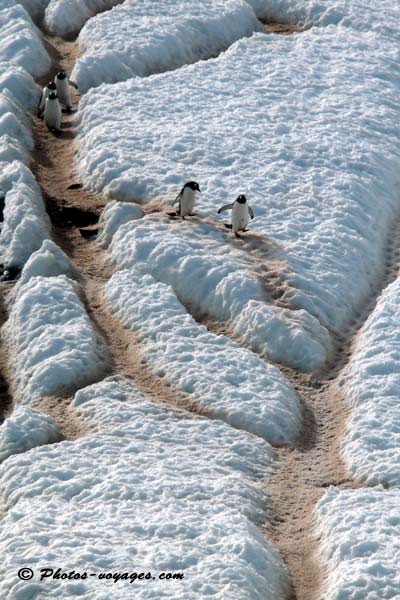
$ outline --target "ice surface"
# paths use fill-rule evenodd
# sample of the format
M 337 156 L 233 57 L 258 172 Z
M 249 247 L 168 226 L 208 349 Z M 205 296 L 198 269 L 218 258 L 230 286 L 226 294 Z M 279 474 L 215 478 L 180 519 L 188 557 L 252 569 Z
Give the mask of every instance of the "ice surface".
M 2 331 L 11 356 L 10 363 L 14 366 L 10 375 L 17 401 L 24 404 L 30 404 L 47 395 L 64 393 L 94 381 L 99 378 L 105 367 L 105 352 L 102 344 L 91 323 L 77 294 L 76 285 L 64 275 L 56 277 L 31 277 L 26 284 L 18 287 L 9 308 L 10 312 L 9 317 Z
M 8 459 L 6 470 L 0 466 L 1 488 L 8 510 L 0 525 L 0 543 L 3 559 L 1 566 L 0 591 L 2 597 L 9 597 L 11 589 L 16 599 L 34 596 L 59 599 L 77 596 L 86 600 L 127 599 L 172 598 L 176 600 L 208 597 L 238 600 L 275 600 L 286 595 L 289 586 L 282 561 L 257 527 L 264 503 L 260 475 L 270 473 L 273 455 L 269 445 L 248 433 L 236 431 L 220 422 L 176 413 L 146 401 L 134 387 L 120 380 L 108 381 L 79 392 L 75 402 L 78 413 L 97 434 L 93 437 L 35 449 L 26 454 Z M 114 583 L 101 581 L 94 577 L 81 581 L 50 580 L 40 583 L 37 576 L 30 582 L 17 581 L 17 569 L 27 564 L 37 571 L 45 565 L 67 565 L 67 569 L 88 573 L 150 571 L 156 579 L 161 571 L 183 572 L 185 580 L 164 582 L 158 580 Z
M 252 353 L 238 346 L 225 337 L 210 334 L 205 327 L 196 323 L 177 299 L 171 288 L 136 270 L 119 271 L 112 277 L 106 288 L 106 293 L 113 310 L 130 329 L 138 332 L 145 357 L 157 374 L 163 377 L 177 389 L 184 392 L 202 410 L 212 417 L 221 419 L 237 428 L 246 430 L 261 436 L 270 442 L 280 444 L 293 442 L 299 431 L 301 419 L 300 405 L 296 392 L 275 367 L 266 363 Z
M 50 32 L 56 35 L 64 36 L 78 32 L 85 22 L 98 12 L 109 9 L 123 1 L 121 0 L 49 0 L 45 13 L 45 23 Z
M 399 569 L 400 543 L 400 491 L 369 490 L 363 489 L 348 491 L 341 491 L 331 488 L 322 499 L 317 508 L 318 532 L 320 539 L 320 554 L 327 567 L 327 578 L 322 596 L 326 600 L 343 600 L 347 599 L 362 600 L 370 600 L 395 599 L 399 597 L 400 581 Z
M 358 337 L 351 360 L 345 371 L 343 378 L 343 387 L 344 397 L 354 409 L 352 416 L 348 424 L 343 446 L 345 460 L 354 477 L 371 485 L 381 483 L 391 486 L 400 486 L 400 333 L 399 329 L 400 315 L 400 280 L 398 279 L 384 290 L 375 308 L 366 322 Z
M 91 87 L 99 85 L 104 82 L 111 83 L 127 79 L 134 76 L 144 76 L 180 67 L 185 64 L 212 57 L 229 47 L 233 42 L 262 28 L 253 11 L 244 0 L 204 0 L 200 3 L 195 0 L 174 0 L 167 2 L 163 0 L 126 0 L 123 4 L 90 20 L 79 34 L 79 44 L 84 53 L 83 57 L 78 60 L 71 76 L 78 83 L 80 91 L 84 93 Z
M 16 406 L 11 415 L 0 425 L 0 461 L 2 462 L 10 456 L 24 452 L 35 447 L 59 441 L 60 435 L 58 428 L 52 417 L 23 406 Z

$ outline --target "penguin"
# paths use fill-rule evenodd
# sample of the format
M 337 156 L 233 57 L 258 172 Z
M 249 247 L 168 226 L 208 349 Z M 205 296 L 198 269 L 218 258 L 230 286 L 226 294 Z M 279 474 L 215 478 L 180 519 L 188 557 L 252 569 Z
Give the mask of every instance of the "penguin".
M 226 226 L 232 229 L 236 237 L 239 237 L 238 234 L 239 231 L 247 231 L 246 227 L 247 227 L 249 220 L 249 216 L 252 220 L 254 218 L 254 214 L 252 209 L 247 203 L 246 195 L 240 194 L 233 203 L 222 206 L 218 211 L 218 215 L 219 214 L 226 210 L 232 209 L 231 224 Z
M 69 86 L 73 86 L 76 90 L 78 88 L 77 84 L 69 79 L 64 71 L 59 71 L 54 79 L 55 83 L 59 100 L 60 103 L 65 106 L 65 107 L 68 112 L 71 111 L 72 106 L 72 102 L 71 97 Z
M 1 188 L 0 190 L 0 222 L 3 222 L 4 220 L 5 198 L 5 196 L 6 196 L 3 190 Z
M 191 215 L 194 207 L 195 199 L 195 195 L 196 191 L 201 192 L 200 188 L 198 183 L 194 181 L 189 181 L 184 185 L 172 204 L 172 206 L 178 201 L 179 204 L 177 214 L 181 216 L 183 220 L 186 216 Z
M 37 115 L 40 118 L 42 118 L 45 106 L 45 103 L 47 98 L 51 92 L 55 92 L 56 90 L 56 84 L 52 81 L 51 81 L 43 88 L 41 96 L 39 102 L 38 106 Z
M 46 125 L 50 131 L 56 131 L 61 129 L 61 120 L 62 116 L 60 104 L 56 93 L 51 92 L 46 100 L 45 104 L 44 115 L 44 121 Z

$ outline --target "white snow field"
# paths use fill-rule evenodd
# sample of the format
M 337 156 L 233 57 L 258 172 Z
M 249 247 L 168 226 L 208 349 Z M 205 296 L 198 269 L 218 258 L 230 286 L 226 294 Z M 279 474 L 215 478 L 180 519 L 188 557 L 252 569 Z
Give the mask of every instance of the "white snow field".
M 232 426 L 252 432 L 275 444 L 291 443 L 297 438 L 301 424 L 301 409 L 296 392 L 275 367 L 266 363 L 248 350 L 239 347 L 224 336 L 219 336 L 209 333 L 205 327 L 196 323 L 177 299 L 172 289 L 139 271 L 128 270 L 117 272 L 106 285 L 106 295 L 113 310 L 126 326 L 138 332 L 145 358 L 159 376 L 163 377 L 176 388 L 187 394 L 192 401 L 210 417 L 224 420 Z
M 2 597 L 59 599 L 77 597 L 87 600 L 126 599 L 178 599 L 207 598 L 242 600 L 275 600 L 286 596 L 288 585 L 286 570 L 276 551 L 265 539 L 257 525 L 263 516 L 264 500 L 260 477 L 270 475 L 274 452 L 267 443 L 250 434 L 238 431 L 222 423 L 171 411 L 146 401 L 134 387 L 121 379 L 114 378 L 78 392 L 74 403 L 76 412 L 93 431 L 92 437 L 38 448 L 19 456 L 9 458 L 0 468 L 1 491 L 8 510 L 1 523 L 0 542 L 3 559 L 0 568 L 0 593 Z M 116 583 L 90 576 L 83 580 L 39 579 L 40 568 L 59 567 L 84 573 L 151 573 L 152 580 L 121 580 Z M 32 581 L 18 581 L 17 572 L 24 565 L 36 571 Z M 183 573 L 183 581 L 159 581 L 159 573 Z
M 49 31 L 56 35 L 64 36 L 73 34 L 79 31 L 86 22 L 98 12 L 110 9 L 114 6 L 121 3 L 123 0 L 50 0 L 45 11 L 45 23 Z
M 11 414 L 0 426 L 0 463 L 12 455 L 23 453 L 32 448 L 43 445 L 53 443 L 60 440 L 60 433 L 57 426 L 52 417 L 23 406 L 16 406 Z
M 184 181 L 195 178 L 203 192 L 198 202 L 198 212 L 212 222 L 201 229 L 204 257 L 215 260 L 208 250 L 217 236 L 217 208 L 244 192 L 257 215 L 250 226 L 253 231 L 241 244 L 251 267 L 255 245 L 267 264 L 272 251 L 279 255 L 282 264 L 281 275 L 286 288 L 278 303 L 289 309 L 304 309 L 331 330 L 343 329 L 377 282 L 390 225 L 396 213 L 400 127 L 398 103 L 399 83 L 396 47 L 383 36 L 330 26 L 312 29 L 296 36 L 257 35 L 237 43 L 218 58 L 182 68 L 177 71 L 92 89 L 81 99 L 78 168 L 87 187 L 123 201 L 158 199 L 162 206 L 174 197 Z M 220 250 L 229 258 L 233 249 L 229 232 Z M 196 235 L 199 221 L 193 220 L 188 244 Z M 125 230 L 127 247 L 136 225 Z M 154 237 L 166 226 L 153 224 Z M 320 329 L 317 342 L 325 337 Z
M 167 2 L 163 0 L 126 0 L 123 4 L 90 20 L 81 31 L 78 39 L 83 56 L 77 61 L 71 76 L 78 84 L 81 93 L 104 82 L 112 83 L 136 76 L 144 77 L 151 74 L 178 68 L 184 65 L 215 56 L 239 39 L 263 28 L 251 7 L 243 0 L 204 0 L 200 3 L 195 0 L 174 0 Z
M 103 372 L 106 364 L 106 354 L 102 342 L 95 331 L 82 303 L 78 296 L 78 286 L 63 274 L 56 277 L 35 276 L 16 288 L 9 307 L 9 317 L 2 329 L 2 335 L 10 354 L 9 364 L 13 365 L 10 376 L 14 393 L 19 403 L 32 404 L 37 400 L 48 395 L 67 392 L 92 382 L 99 378 Z
M 317 506 L 317 531 L 320 542 L 320 555 L 327 568 L 327 579 L 321 597 L 325 600 L 379 600 L 398 599 L 400 587 L 399 561 L 400 555 L 400 490 L 391 491 L 362 489 L 347 491 L 339 491 L 331 487 Z
M 376 307 L 366 322 L 358 337 L 351 360 L 343 374 L 342 389 L 345 399 L 354 408 L 343 444 L 343 451 L 347 466 L 355 478 L 366 482 L 370 485 L 381 483 L 387 486 L 400 486 L 400 333 L 399 329 L 400 315 L 400 280 L 398 279 L 385 289 L 378 302 Z

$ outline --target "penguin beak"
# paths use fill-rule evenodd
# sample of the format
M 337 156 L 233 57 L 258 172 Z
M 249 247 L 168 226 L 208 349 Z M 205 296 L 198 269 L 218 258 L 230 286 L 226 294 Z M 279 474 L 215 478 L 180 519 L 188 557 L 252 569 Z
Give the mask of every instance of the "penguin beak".
M 201 193 L 201 191 L 199 187 L 198 186 L 197 191 Z

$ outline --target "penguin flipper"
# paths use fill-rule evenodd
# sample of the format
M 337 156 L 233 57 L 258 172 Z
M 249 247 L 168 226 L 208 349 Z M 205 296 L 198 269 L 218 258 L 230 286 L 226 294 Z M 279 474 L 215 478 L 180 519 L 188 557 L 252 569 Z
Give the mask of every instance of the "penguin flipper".
M 69 84 L 77 90 L 78 90 L 78 85 L 76 84 L 77 83 L 69 79 Z
M 233 203 L 229 204 L 228 204 L 221 207 L 217 212 L 217 214 L 219 214 L 224 211 L 227 210 L 232 209 L 233 207 Z
M 248 212 L 251 219 L 255 218 L 254 217 L 254 213 L 251 207 L 249 205 L 248 207 Z
M 172 206 L 174 206 L 176 202 L 180 199 L 181 193 L 182 192 L 178 193 L 174 200 L 173 201 L 171 205 Z

